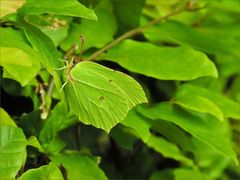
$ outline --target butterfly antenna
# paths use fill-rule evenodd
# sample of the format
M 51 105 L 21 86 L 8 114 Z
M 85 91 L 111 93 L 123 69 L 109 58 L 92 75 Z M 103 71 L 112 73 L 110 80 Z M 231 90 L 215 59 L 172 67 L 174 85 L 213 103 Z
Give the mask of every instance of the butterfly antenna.
M 62 86 L 60 90 L 60 92 L 61 92 L 68 82 L 68 79 Z

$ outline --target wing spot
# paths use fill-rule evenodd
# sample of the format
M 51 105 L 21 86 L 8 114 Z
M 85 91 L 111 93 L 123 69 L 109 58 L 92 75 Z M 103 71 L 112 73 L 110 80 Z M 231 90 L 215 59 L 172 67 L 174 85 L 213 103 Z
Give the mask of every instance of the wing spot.
M 100 99 L 100 101 L 104 101 L 105 98 L 102 96 L 98 99 Z
M 111 83 L 112 81 L 110 78 L 109 82 Z

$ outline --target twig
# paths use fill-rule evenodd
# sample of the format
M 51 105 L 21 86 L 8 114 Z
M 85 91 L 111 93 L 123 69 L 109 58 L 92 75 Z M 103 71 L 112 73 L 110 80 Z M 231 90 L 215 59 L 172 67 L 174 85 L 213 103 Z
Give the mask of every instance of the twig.
M 146 29 L 170 17 L 185 11 L 197 11 L 201 9 L 205 8 L 205 6 L 199 7 L 194 7 L 187 4 L 185 7 L 171 12 L 168 14 L 164 16 L 157 18 L 142 26 L 131 30 L 123 34 L 111 42 L 101 49 L 97 51 L 88 58 L 84 60 L 86 60 L 90 61 L 97 58 L 98 57 L 102 54 L 109 49 L 113 47 L 122 41 L 128 38 L 141 33 Z
M 186 10 L 187 9 L 183 8 L 172 12 L 166 15 L 159 18 L 153 20 L 148 23 L 147 24 L 137 28 L 131 30 L 125 33 L 114 40 L 108 44 L 104 47 L 93 54 L 89 57 L 90 58 L 85 59 L 90 61 L 98 57 L 103 53 L 117 44 L 126 39 L 133 36 L 138 34 L 144 31 L 145 29 L 150 27 L 160 22 L 161 21 L 166 19 L 170 17 L 180 13 Z
M 90 61 L 97 58 L 98 57 L 102 54 L 109 49 L 113 47 L 122 41 L 128 38 L 141 33 L 146 29 L 170 17 L 185 11 L 197 11 L 204 8 L 204 6 L 202 7 L 192 7 L 189 5 L 188 5 L 183 8 L 173 11 L 166 15 L 155 19 L 144 25 L 140 27 L 130 30 L 120 36 L 111 42 L 101 49 L 92 54 L 91 56 L 84 60 L 89 61 Z M 64 57 L 64 59 L 66 59 L 72 55 L 78 47 L 77 45 L 73 45 L 66 53 Z M 50 96 L 52 94 L 54 81 L 55 80 L 51 79 L 48 90 L 47 94 Z M 81 36 L 82 41 L 82 45 L 83 47 L 83 42 L 84 40 Z

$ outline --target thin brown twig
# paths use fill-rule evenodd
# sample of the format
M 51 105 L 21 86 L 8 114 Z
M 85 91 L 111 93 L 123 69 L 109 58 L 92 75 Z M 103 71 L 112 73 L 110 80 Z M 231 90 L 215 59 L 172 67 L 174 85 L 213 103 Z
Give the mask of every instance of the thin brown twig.
M 166 15 L 158 18 L 154 19 L 148 23 L 140 27 L 133 29 L 129 31 L 128 31 L 117 38 L 111 42 L 101 49 L 92 54 L 91 56 L 84 60 L 92 61 L 91 60 L 95 59 L 101 55 L 102 54 L 109 49 L 113 47 L 122 41 L 126 39 L 141 33 L 146 29 L 164 20 L 169 18 L 170 17 L 185 11 L 197 11 L 204 8 L 204 6 L 200 7 L 193 7 L 185 6 L 184 8 L 178 9 L 174 11 L 173 11 Z
M 204 8 L 204 6 L 202 7 L 194 7 L 186 6 L 186 7 L 173 11 L 166 15 L 158 18 L 154 19 L 148 23 L 140 27 L 128 31 L 117 38 L 111 42 L 101 49 L 92 54 L 91 56 L 84 60 L 90 61 L 95 59 L 109 49 L 113 47 L 122 41 L 133 36 L 141 33 L 146 29 L 170 17 L 185 11 L 197 11 Z M 66 53 L 64 57 L 64 59 L 66 59 L 73 54 L 78 47 L 77 45 L 73 45 Z M 55 80 L 51 79 L 49 87 L 47 94 L 50 96 L 52 94 L 54 81 Z
M 142 32 L 146 29 L 158 23 L 163 20 L 167 19 L 168 18 L 184 11 L 186 9 L 184 8 L 172 12 L 166 15 L 159 18 L 155 19 L 144 25 L 140 27 L 133 29 L 129 31 L 128 31 L 111 42 L 101 49 L 97 51 L 88 58 L 85 60 L 89 60 L 90 61 L 97 58 L 98 57 L 103 53 L 117 44 L 126 39 L 133 36 L 138 34 Z

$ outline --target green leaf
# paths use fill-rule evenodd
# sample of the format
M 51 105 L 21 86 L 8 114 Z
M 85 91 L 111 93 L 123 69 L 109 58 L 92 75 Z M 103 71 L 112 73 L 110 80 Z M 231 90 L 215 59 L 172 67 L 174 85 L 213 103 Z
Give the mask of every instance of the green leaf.
M 226 43 L 225 39 L 220 39 L 214 36 L 215 35 L 210 36 L 207 34 L 191 27 L 176 21 L 168 21 L 161 23 L 158 25 L 148 28 L 144 33 L 144 34 L 150 41 L 157 42 L 173 42 L 178 44 L 187 45 L 193 48 L 209 53 L 215 54 L 219 53 L 232 54 L 234 50 L 233 45 L 233 43 L 231 46 L 231 42 L 227 43 Z
M 215 8 L 218 10 L 216 11 L 223 10 L 228 11 L 232 12 L 231 11 L 236 13 L 240 13 L 240 9 L 239 2 L 234 0 L 224 0 L 220 1 L 211 1 L 208 5 L 209 8 Z
M 26 137 L 34 136 L 38 136 L 40 131 L 42 128 L 44 122 L 41 118 L 41 110 L 38 109 L 38 110 L 33 111 L 27 114 L 25 112 L 21 117 L 19 122 L 18 120 L 18 126 L 22 128 Z
M 137 113 L 135 109 L 132 109 L 127 115 L 127 117 L 120 123 L 123 124 L 123 125 L 133 129 L 135 131 L 134 135 L 143 140 L 143 142 L 147 142 L 150 136 L 151 136 L 150 129 L 151 125 L 147 122 L 147 118 L 138 113 Z
M 25 0 L 10 0 L 12 1 L 4 0 L 0 0 L 0 17 L 2 17 L 12 13 L 15 13 L 19 7 L 20 8 L 25 2 Z
M 73 17 L 57 15 L 40 15 L 42 16 L 36 15 L 30 15 L 26 17 L 25 18 L 26 21 L 40 29 L 41 31 L 49 37 L 50 37 L 53 42 L 54 42 L 55 46 L 58 46 L 68 35 L 69 28 L 71 23 L 72 23 Z
M 30 169 L 23 174 L 19 179 L 20 180 L 52 180 L 64 180 L 64 178 L 62 176 L 61 172 L 58 168 L 57 166 L 52 163 L 48 164 L 50 165 L 45 165 L 35 169 Z
M 29 137 L 27 141 L 28 141 L 28 144 L 26 145 L 31 146 L 37 148 L 40 152 L 44 152 L 44 151 L 41 145 L 38 140 L 35 136 L 30 136 L 32 137 Z
M 127 115 L 128 111 L 138 104 L 142 103 L 147 102 L 144 92 L 140 85 L 134 79 L 127 75 L 122 73 L 105 67 L 95 63 L 85 61 L 78 64 L 72 69 L 70 71 L 68 79 L 68 83 L 66 86 L 66 93 L 71 110 L 79 117 L 79 120 L 86 124 L 90 124 L 98 128 L 104 129 L 105 131 L 109 132 L 112 127 L 123 120 Z
M 62 165 L 66 171 L 67 180 L 68 179 L 73 180 L 78 179 L 96 180 L 94 179 L 102 180 L 106 180 L 107 178 L 104 173 L 98 166 L 94 160 L 87 156 L 79 154 L 62 154 L 54 156 L 51 158 L 54 163 L 58 165 Z
M 55 142 L 59 142 L 60 141 L 56 139 L 59 132 L 68 127 L 72 125 L 76 122 L 76 118 L 72 116 L 69 115 L 68 111 L 65 106 L 63 101 L 59 103 L 58 103 L 52 111 L 49 117 L 43 127 L 40 133 L 39 138 L 39 139 L 46 151 L 50 152 L 50 150 L 54 149 L 53 144 L 58 145 L 60 144 Z M 51 151 L 52 154 L 54 152 L 52 151 Z M 57 149 L 58 151 L 58 148 L 55 148 Z M 63 115 L 64 113 L 64 117 Z
M 236 102 L 235 102 L 222 95 L 201 87 L 196 86 L 188 84 L 185 84 L 180 87 L 177 91 L 176 95 L 177 103 L 184 107 L 202 112 L 206 112 L 215 116 L 219 118 L 220 119 L 222 119 L 222 116 L 228 117 L 236 119 L 240 119 L 240 109 L 239 111 L 240 105 Z
M 210 116 L 205 116 L 200 117 L 200 116 L 193 115 L 183 110 L 168 103 L 161 103 L 151 108 L 145 108 L 141 107 L 137 110 L 147 117 L 157 122 L 162 120 L 161 119 L 172 122 L 179 126 L 188 132 L 201 141 L 218 150 L 224 155 L 229 157 L 237 163 L 238 163 L 235 152 L 233 151 L 231 143 L 230 138 L 226 136 L 226 132 L 225 132 L 223 123 L 217 121 L 214 117 Z
M 17 127 L 14 121 L 3 108 L 0 107 L 0 126 L 10 126 Z
M 122 1 L 116 0 L 111 0 L 114 7 L 114 11 L 117 17 L 119 25 L 120 32 L 123 32 L 134 28 L 139 26 L 140 22 L 140 18 L 142 13 L 142 9 L 144 8 L 145 2 L 147 0 L 126 0 Z
M 163 121 L 156 121 L 158 122 L 152 121 L 151 123 L 153 124 L 152 129 L 164 136 L 166 139 L 181 147 L 181 149 L 186 150 L 184 151 L 194 152 L 194 146 L 192 145 L 191 138 L 186 132 L 179 127 L 172 123 L 167 121 L 161 120 Z
M 62 15 L 78 17 L 89 19 L 97 20 L 97 18 L 93 10 L 87 8 L 76 0 L 68 0 L 67 2 L 64 0 L 52 0 L 44 1 L 32 0 L 28 0 L 18 12 L 22 15 L 24 16 L 25 15 L 32 14 L 39 15 L 47 13 L 52 14 Z
M 23 20 L 21 21 L 19 21 L 18 24 L 24 31 L 27 38 L 35 50 L 40 54 L 41 60 L 45 67 L 47 68 L 48 72 L 53 75 L 57 89 L 60 90 L 61 86 L 61 81 L 59 75 L 55 70 L 56 68 L 60 68 L 63 67 L 63 63 L 60 61 L 59 60 L 59 56 L 60 56 L 54 44 L 51 39 L 42 32 L 39 29 Z
M 93 47 L 99 48 L 103 46 L 107 43 L 113 40 L 113 36 L 115 33 L 117 29 L 116 20 L 114 15 L 113 12 L 112 6 L 109 0 L 102 0 L 95 8 L 96 13 L 98 17 L 98 21 L 96 23 L 95 21 L 83 20 L 82 19 L 81 24 L 73 23 L 72 22 L 71 27 L 69 32 L 69 36 L 61 43 L 61 47 L 66 50 L 70 48 L 73 44 L 78 44 L 79 48 L 81 46 L 80 36 L 84 34 L 85 40 L 83 48 L 85 50 L 90 48 Z
M 218 151 L 208 146 L 202 142 L 195 138 L 192 139 L 195 148 L 194 155 L 194 156 L 199 167 L 199 168 L 204 169 L 204 172 L 214 179 L 221 178 L 221 176 L 223 172 L 229 165 L 229 164 L 231 160 L 229 157 L 222 156 Z
M 190 169 L 184 168 L 180 168 L 175 170 L 174 169 L 173 175 L 174 173 L 174 180 L 184 180 L 188 179 L 201 180 L 214 180 L 206 174 L 201 173 L 198 169 Z
M 131 128 L 127 127 L 120 124 L 119 124 L 113 128 L 110 133 L 111 137 L 116 141 L 118 145 L 121 145 L 119 146 L 128 150 L 133 150 L 133 147 L 137 140 L 137 139 L 134 135 L 133 137 L 134 132 L 131 132 L 134 130 Z
M 56 136 L 54 139 L 46 144 L 46 143 L 41 145 L 43 146 L 45 152 L 47 152 L 49 154 L 57 154 L 62 151 L 67 144 L 66 143 L 60 136 Z
M 225 120 L 224 119 L 222 111 L 219 108 L 215 103 L 208 99 L 204 97 L 192 94 L 189 94 L 189 92 L 183 91 L 179 91 L 176 95 L 174 101 L 174 103 L 179 105 L 185 108 L 196 111 L 204 113 L 208 113 L 214 116 L 220 120 L 221 121 Z
M 0 65 L 4 67 L 4 69 L 13 77 L 11 78 L 21 83 L 22 86 L 24 86 L 28 84 L 36 75 L 37 73 L 40 69 L 40 64 L 38 61 L 37 57 L 27 54 L 27 53 L 20 49 L 14 48 L 9 48 L 1 47 L 0 52 L 1 50 L 1 60 L 2 60 Z
M 231 88 L 230 93 L 232 98 L 239 103 L 240 103 L 240 93 L 239 89 L 240 85 L 240 74 L 236 76 L 231 86 Z
M 8 126 L 0 126 L 0 179 L 14 179 L 17 174 L 17 173 L 24 164 L 26 159 L 27 154 L 26 151 L 27 141 L 22 130 L 22 129 L 16 127 Z
M 194 164 L 193 163 L 192 160 L 184 156 L 181 152 L 179 148 L 175 144 L 171 143 L 163 138 L 162 137 L 158 137 L 154 135 L 151 135 L 149 139 L 146 143 L 148 146 L 152 148 L 156 151 L 163 155 L 164 157 L 169 158 L 176 159 L 174 160 L 180 161 L 190 166 Z
M 109 50 L 102 58 L 115 62 L 119 64 L 123 67 L 131 71 L 159 79 L 166 80 L 190 80 L 198 78 L 204 76 L 208 76 L 217 77 L 218 75 L 215 65 L 208 59 L 206 55 L 202 53 L 185 46 L 179 47 L 160 47 L 147 43 L 143 42 L 139 42 L 131 40 L 126 40 L 116 47 Z
M 173 180 L 174 178 L 173 171 L 171 169 L 168 169 L 160 171 L 156 171 L 150 176 L 150 180 L 165 180 L 163 179 L 168 180 Z
M 23 29 L 27 38 L 33 47 L 40 55 L 42 62 L 46 67 L 49 72 L 52 73 L 54 70 L 54 68 L 58 68 L 62 67 L 63 62 L 62 64 L 59 60 L 60 55 L 54 45 L 54 44 L 51 39 L 42 32 L 39 29 L 25 21 L 21 21 L 20 20 L 19 25 Z
M 5 71 L 11 75 L 12 79 L 13 79 L 21 83 L 22 87 L 28 84 L 36 75 L 40 69 L 40 65 L 39 54 L 34 51 L 29 44 L 22 33 L 11 28 L 0 28 L 1 40 L 0 45 L 1 57 L 1 61 L 0 65 L 4 67 L 4 71 Z

